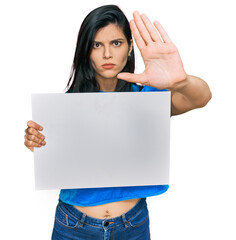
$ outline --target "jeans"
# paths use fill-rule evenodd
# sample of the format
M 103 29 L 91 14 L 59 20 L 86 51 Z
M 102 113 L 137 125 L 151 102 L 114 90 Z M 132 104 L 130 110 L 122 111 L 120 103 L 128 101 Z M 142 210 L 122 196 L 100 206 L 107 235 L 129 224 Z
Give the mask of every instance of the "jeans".
M 60 199 L 56 209 L 55 217 L 54 226 L 52 234 L 52 240 L 110 240 L 150 240 L 149 219 L 149 212 L 147 207 L 146 198 L 141 198 L 135 206 L 125 213 L 117 217 L 108 219 L 99 219 L 91 217 L 80 211 L 71 205 L 64 203 Z

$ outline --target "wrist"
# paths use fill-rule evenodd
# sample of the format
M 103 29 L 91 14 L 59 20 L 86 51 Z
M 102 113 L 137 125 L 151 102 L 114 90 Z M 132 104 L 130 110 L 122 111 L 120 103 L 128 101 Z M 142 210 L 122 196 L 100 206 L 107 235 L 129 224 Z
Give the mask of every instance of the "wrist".
M 174 84 L 172 87 L 168 88 L 168 90 L 173 91 L 180 92 L 180 93 L 189 85 L 190 81 L 189 75 L 186 74 L 186 77 Z

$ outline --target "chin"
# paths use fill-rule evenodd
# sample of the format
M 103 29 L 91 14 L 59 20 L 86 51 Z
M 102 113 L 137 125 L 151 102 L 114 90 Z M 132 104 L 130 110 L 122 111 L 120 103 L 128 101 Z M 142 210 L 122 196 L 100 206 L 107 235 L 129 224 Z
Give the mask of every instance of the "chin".
M 117 75 L 120 73 L 118 72 L 119 73 L 105 74 L 101 75 L 103 78 L 108 79 L 114 78 L 118 76 Z

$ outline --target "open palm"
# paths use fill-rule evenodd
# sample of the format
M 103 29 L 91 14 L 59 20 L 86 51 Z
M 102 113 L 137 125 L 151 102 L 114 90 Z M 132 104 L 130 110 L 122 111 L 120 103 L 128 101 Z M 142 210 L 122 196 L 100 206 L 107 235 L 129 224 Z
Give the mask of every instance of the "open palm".
M 138 47 L 141 53 L 145 66 L 145 70 L 142 74 L 122 73 L 118 74 L 118 78 L 131 82 L 139 83 L 160 89 L 172 89 L 185 80 L 187 76 L 185 71 L 183 67 L 183 64 L 177 49 L 168 36 L 164 29 L 159 22 L 155 21 L 153 25 L 145 14 L 140 16 L 138 12 L 134 12 L 134 20 L 130 20 L 130 27 Z M 158 31 L 161 35 L 159 37 Z

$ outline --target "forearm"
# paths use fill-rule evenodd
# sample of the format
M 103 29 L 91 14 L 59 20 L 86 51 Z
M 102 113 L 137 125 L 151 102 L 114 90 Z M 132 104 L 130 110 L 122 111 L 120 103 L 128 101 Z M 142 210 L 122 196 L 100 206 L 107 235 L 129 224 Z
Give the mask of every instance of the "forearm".
M 191 104 L 197 108 L 198 107 L 202 107 L 206 105 L 211 98 L 212 96 L 211 92 L 209 88 L 209 87 L 205 81 L 197 77 L 189 75 L 188 74 L 186 80 L 182 82 L 179 86 L 177 86 L 173 89 L 170 90 L 175 91 L 183 95 Z

